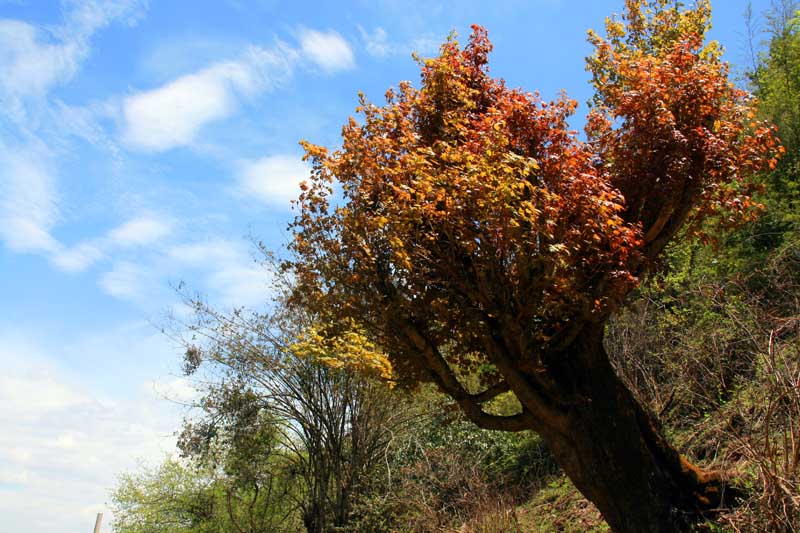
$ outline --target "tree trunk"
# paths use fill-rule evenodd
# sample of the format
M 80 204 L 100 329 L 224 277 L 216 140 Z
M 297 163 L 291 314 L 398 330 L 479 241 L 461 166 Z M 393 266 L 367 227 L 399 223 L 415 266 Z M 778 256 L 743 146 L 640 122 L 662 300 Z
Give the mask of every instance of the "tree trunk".
M 602 324 L 591 326 L 567 351 L 551 358 L 549 372 L 578 399 L 567 410 L 567 431 L 555 431 L 544 428 L 541 432 L 557 460 L 578 489 L 596 505 L 611 528 L 617 533 L 664 533 L 684 530 L 706 512 L 718 507 L 733 495 L 729 488 L 725 494 L 721 473 L 702 471 L 684 459 L 664 438 L 656 418 L 641 405 L 618 377 L 613 369 L 603 346 Z
M 304 525 L 307 533 L 325 533 L 325 520 L 324 513 L 320 505 L 313 501 L 308 508 L 304 510 L 303 519 Z

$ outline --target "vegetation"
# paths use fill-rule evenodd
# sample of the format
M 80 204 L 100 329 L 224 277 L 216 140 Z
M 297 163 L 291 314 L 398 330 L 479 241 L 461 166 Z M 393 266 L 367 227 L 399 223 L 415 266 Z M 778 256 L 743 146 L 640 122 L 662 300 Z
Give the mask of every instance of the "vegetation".
M 122 478 L 113 495 L 118 531 L 492 532 L 548 531 L 800 531 L 800 184 L 800 6 L 792 0 L 778 1 L 768 17 L 770 39 L 748 76 L 755 99 L 732 85 L 716 44 L 702 44 L 710 15 L 707 1 L 683 12 L 665 0 L 627 0 L 624 18 L 607 22 L 606 37 L 589 34 L 596 51 L 588 61 L 596 92 L 584 142 L 569 132 L 565 121 L 576 105 L 565 98 L 549 104 L 487 76 L 490 42 L 479 27 L 463 50 L 451 37 L 438 58 L 423 62 L 421 88 L 402 83 L 382 108 L 362 100 L 363 121 L 348 123 L 340 151 L 305 144 L 316 171 L 299 199 L 287 296 L 272 315 L 218 314 L 199 303 L 187 344 L 186 371 L 210 373 L 200 417 L 187 423 L 181 438 L 182 459 Z M 331 202 L 334 182 L 340 185 L 345 201 Z
M 367 332 L 388 356 L 400 380 L 433 383 L 456 402 L 468 418 L 485 429 L 510 431 L 533 430 L 542 436 L 565 472 L 617 532 L 673 531 L 725 502 L 722 474 L 694 467 L 667 442 L 655 417 L 639 403 L 615 373 L 602 343 L 607 322 L 684 226 L 747 217 L 751 201 L 747 184 L 759 170 L 774 167 L 779 149 L 769 126 L 749 119 L 755 112 L 745 92 L 733 87 L 715 44 L 702 44 L 711 9 L 706 1 L 684 12 L 666 0 L 628 0 L 623 18 L 606 23 L 607 38 L 589 33 L 596 52 L 587 60 L 595 91 L 585 143 L 569 132 L 566 120 L 577 104 L 565 98 L 547 103 L 488 76 L 489 44 L 485 31 L 477 26 L 463 51 L 452 40 L 443 46 L 440 57 L 424 62 L 420 89 L 402 83 L 381 108 L 362 101 L 363 124 L 352 120 L 343 130 L 343 148 L 334 152 L 309 144 L 304 145 L 315 170 L 298 203 L 300 212 L 293 225 L 295 258 L 286 265 L 297 280 L 291 303 L 319 317 L 333 339 L 350 323 Z M 500 395 L 511 395 L 519 407 L 511 414 L 495 414 L 485 404 Z M 343 189 L 344 202 L 334 208 L 329 200 L 334 182 Z M 459 376 L 480 372 L 480 387 L 470 388 Z
M 112 494 L 112 503 L 115 510 L 114 530 L 123 533 L 151 533 L 155 531 L 167 533 L 219 533 L 296 532 L 301 526 L 293 515 L 290 497 L 291 486 L 279 484 L 287 479 L 278 480 L 275 469 L 262 466 L 260 476 L 272 478 L 267 485 L 243 482 L 240 472 L 216 472 L 208 468 L 193 468 L 173 459 L 168 459 L 156 469 L 146 469 L 138 473 L 122 475 Z
M 223 465 L 229 479 L 238 480 L 243 474 L 255 491 L 264 483 L 260 476 L 266 476 L 270 486 L 292 487 L 284 493 L 309 533 L 320 533 L 344 526 L 351 517 L 355 499 L 362 494 L 385 458 L 385 453 L 393 434 L 406 420 L 402 398 L 390 398 L 391 391 L 382 383 L 347 367 L 337 368 L 329 363 L 332 356 L 317 344 L 309 351 L 307 340 L 299 341 L 297 320 L 278 315 L 271 317 L 242 315 L 224 316 L 197 304 L 197 321 L 191 328 L 195 338 L 205 338 L 203 349 L 191 344 L 186 351 L 185 369 L 191 374 L 204 364 L 220 372 L 218 382 L 208 389 L 202 402 L 204 417 L 186 424 L 178 444 L 183 454 L 202 464 Z M 259 453 L 267 441 L 275 444 Z

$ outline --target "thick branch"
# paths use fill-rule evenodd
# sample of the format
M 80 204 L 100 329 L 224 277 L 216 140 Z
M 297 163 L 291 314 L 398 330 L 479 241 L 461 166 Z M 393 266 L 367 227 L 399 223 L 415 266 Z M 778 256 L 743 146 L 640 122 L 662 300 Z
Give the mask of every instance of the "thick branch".
M 480 393 L 470 395 L 473 401 L 480 404 L 490 401 L 500 395 L 511 390 L 507 382 L 503 380 L 501 380 Z
M 518 414 L 506 416 L 493 415 L 483 412 L 476 413 L 469 411 L 463 410 L 467 417 L 480 428 L 489 430 L 517 432 L 536 429 L 532 421 L 535 420 L 531 415 L 529 411 L 525 410 Z
M 508 385 L 522 405 L 528 410 L 542 423 L 549 425 L 553 430 L 560 431 L 566 428 L 564 418 L 559 416 L 558 404 L 559 396 L 558 391 L 546 381 L 546 375 L 543 368 L 539 376 L 522 372 L 517 362 L 532 356 L 532 351 L 525 341 L 526 333 L 504 306 L 496 301 L 498 288 L 508 286 L 508 281 L 492 270 L 486 271 L 477 269 L 470 256 L 459 249 L 458 253 L 463 269 L 461 276 L 453 274 L 453 287 L 462 301 L 460 307 L 464 312 L 472 315 L 478 323 L 486 324 L 486 332 L 480 335 L 487 356 L 498 369 Z M 502 325 L 496 317 L 500 315 L 504 318 Z M 462 281 L 462 276 L 466 277 L 467 281 Z M 536 305 L 533 301 L 527 305 Z
M 508 416 L 492 415 L 482 410 L 481 402 L 475 397 L 480 395 L 469 395 L 450 368 L 447 362 L 435 346 L 415 327 L 405 321 L 398 321 L 397 327 L 406 337 L 425 357 L 434 380 L 444 392 L 454 399 L 467 417 L 478 426 L 485 429 L 509 431 L 520 431 L 539 428 L 541 424 L 523 404 L 523 412 Z

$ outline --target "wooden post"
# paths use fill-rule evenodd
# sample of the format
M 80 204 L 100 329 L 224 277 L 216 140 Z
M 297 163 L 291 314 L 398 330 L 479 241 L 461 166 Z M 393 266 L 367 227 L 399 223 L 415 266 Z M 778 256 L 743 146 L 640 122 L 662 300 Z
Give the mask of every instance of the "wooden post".
M 100 533 L 100 531 L 102 523 L 103 513 L 97 513 L 96 521 L 95 524 L 94 529 L 94 533 Z

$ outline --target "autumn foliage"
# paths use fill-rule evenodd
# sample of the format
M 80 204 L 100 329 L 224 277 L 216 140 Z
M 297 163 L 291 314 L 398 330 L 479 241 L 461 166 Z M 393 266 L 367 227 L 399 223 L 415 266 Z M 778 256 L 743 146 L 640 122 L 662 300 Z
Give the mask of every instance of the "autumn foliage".
M 387 105 L 379 107 L 361 99 L 362 122 L 352 118 L 343 129 L 343 146 L 335 152 L 304 142 L 315 173 L 299 199 L 293 248 L 297 258 L 291 265 L 298 278 L 301 296 L 333 317 L 353 318 L 385 342 L 397 371 L 423 380 L 425 364 L 393 338 L 398 332 L 386 323 L 386 310 L 424 324 L 435 345 L 446 345 L 450 363 L 482 362 L 487 322 L 510 319 L 524 327 L 532 345 L 525 348 L 523 364 L 536 368 L 536 354 L 565 339 L 583 322 L 602 320 L 636 284 L 641 274 L 686 221 L 717 214 L 730 223 L 747 215 L 750 207 L 748 177 L 773 161 L 777 148 L 770 127 L 752 122 L 752 102 L 729 82 L 717 45 L 702 46 L 709 13 L 707 4 L 686 13 L 663 9 L 648 18 L 643 2 L 629 0 L 626 21 L 609 20 L 606 40 L 590 32 L 596 52 L 588 61 L 597 95 L 587 121 L 588 142 L 579 139 L 566 122 L 578 105 L 564 96 L 550 103 L 489 76 L 488 55 L 492 48 L 485 30 L 477 26 L 463 51 L 452 37 L 442 46 L 440 56 L 422 62 L 421 89 L 404 82 L 386 94 Z M 332 196 L 334 184 L 341 189 L 342 201 Z
M 334 151 L 304 142 L 314 172 L 297 202 L 298 215 L 292 225 L 294 258 L 286 264 L 298 283 L 292 300 L 318 316 L 322 336 L 336 337 L 353 328 L 366 333 L 389 358 L 397 381 L 432 381 L 456 400 L 468 417 L 483 427 L 511 430 L 531 428 L 541 432 L 578 488 L 594 501 L 615 530 L 670 531 L 652 526 L 679 509 L 720 503 L 700 493 L 709 478 L 678 457 L 610 369 L 602 344 L 603 324 L 683 227 L 699 233 L 708 222 L 735 224 L 752 216 L 751 176 L 774 165 L 780 151 L 771 127 L 754 121 L 753 100 L 731 83 L 717 44 L 703 44 L 711 15 L 708 1 L 700 1 L 693 10 L 679 10 L 666 0 L 627 0 L 624 16 L 607 20 L 605 37 L 589 32 L 595 52 L 587 61 L 595 91 L 584 140 L 570 130 L 567 120 L 578 105 L 563 95 L 551 103 L 489 75 L 488 56 L 492 48 L 485 30 L 477 25 L 464 49 L 451 37 L 436 58 L 421 61 L 421 86 L 405 82 L 386 93 L 386 104 L 378 107 L 361 97 L 360 120 L 351 118 L 342 131 L 342 146 Z M 619 416 L 621 428 L 604 443 L 582 442 L 576 434 L 598 431 L 610 412 Z M 488 400 L 508 391 L 520 402 L 520 412 L 502 417 L 483 408 Z M 604 495 L 621 485 L 628 491 L 653 493 L 647 502 L 641 494 Z M 625 505 L 660 507 L 636 518 Z M 479 389 L 459 376 L 479 374 Z M 598 462 L 628 461 L 630 465 L 597 466 Z M 654 478 L 665 487 L 661 491 L 648 488 Z M 641 448 L 638 456 L 625 447 Z
M 695 10 L 683 12 L 665 9 L 647 12 L 641 2 L 629 2 L 625 25 L 620 21 L 608 21 L 606 40 L 591 31 L 589 38 L 595 48 L 595 54 L 587 60 L 595 88 L 594 107 L 588 117 L 587 136 L 611 173 L 611 182 L 626 198 L 626 222 L 639 224 L 645 232 L 645 250 L 652 258 L 688 217 L 698 224 L 709 216 L 728 226 L 750 219 L 757 213 L 750 199 L 754 186 L 749 178 L 766 167 L 772 169 L 782 148 L 777 145 L 773 126 L 755 121 L 755 102 L 748 93 L 733 86 L 728 79 L 728 65 L 720 60 L 721 50 L 717 43 L 703 44 L 703 36 L 710 23 L 710 2 L 699 2 Z M 662 7 L 669 2 L 658 2 Z

